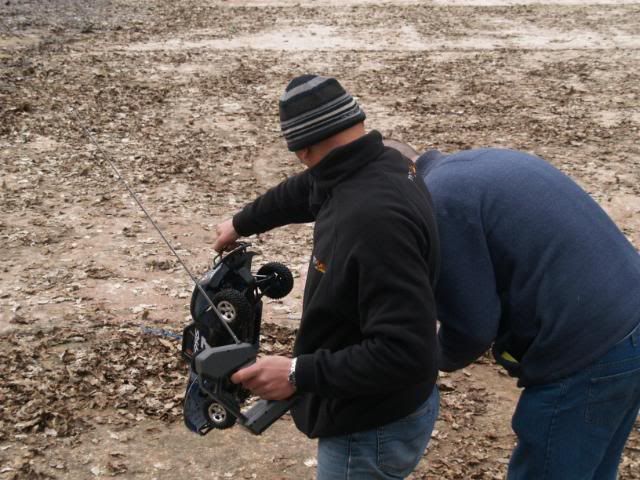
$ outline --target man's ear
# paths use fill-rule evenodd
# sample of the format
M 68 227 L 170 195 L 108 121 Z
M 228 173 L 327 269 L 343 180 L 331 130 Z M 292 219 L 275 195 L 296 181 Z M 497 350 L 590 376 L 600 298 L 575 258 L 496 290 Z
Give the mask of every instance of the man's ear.
M 300 161 L 302 163 L 308 166 L 309 166 L 310 148 L 306 147 L 304 148 L 296 151 L 295 154 Z

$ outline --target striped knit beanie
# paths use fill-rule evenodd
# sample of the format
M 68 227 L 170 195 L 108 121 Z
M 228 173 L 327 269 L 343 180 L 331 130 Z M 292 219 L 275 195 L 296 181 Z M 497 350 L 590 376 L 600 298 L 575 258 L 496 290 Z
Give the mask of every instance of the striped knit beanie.
M 293 79 L 288 85 L 279 102 L 281 128 L 289 150 L 294 152 L 319 142 L 364 120 L 365 114 L 356 101 L 340 84 L 335 78 L 312 75 L 303 75 Z

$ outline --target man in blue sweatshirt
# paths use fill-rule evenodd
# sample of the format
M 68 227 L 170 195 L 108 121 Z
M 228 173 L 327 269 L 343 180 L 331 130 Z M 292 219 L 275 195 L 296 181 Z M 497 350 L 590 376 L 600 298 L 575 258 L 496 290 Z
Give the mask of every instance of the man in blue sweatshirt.
M 538 157 L 510 150 L 490 149 L 467 150 L 448 156 L 432 150 L 420 156 L 406 145 L 393 141 L 384 142 L 416 161 L 418 172 L 424 179 L 434 201 L 441 245 L 441 272 L 435 294 L 439 321 L 439 369 L 450 372 L 467 366 L 491 347 L 494 356 L 524 388 L 511 424 L 519 440 L 510 460 L 508 479 L 615 480 L 623 447 L 638 415 L 640 403 L 640 255 L 596 202 L 566 175 Z

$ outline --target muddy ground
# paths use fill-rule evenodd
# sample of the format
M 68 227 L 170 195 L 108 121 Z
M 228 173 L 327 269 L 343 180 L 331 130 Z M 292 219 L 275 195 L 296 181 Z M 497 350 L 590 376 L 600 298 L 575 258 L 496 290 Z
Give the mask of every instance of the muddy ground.
M 508 0 L 433 2 L 356 0 L 247 1 L 2 0 L 0 16 L 0 478 L 120 478 L 145 479 L 206 478 L 302 479 L 315 476 L 315 444 L 300 435 L 286 416 L 260 438 L 237 428 L 200 438 L 187 432 L 180 421 L 185 368 L 178 359 L 176 338 L 189 318 L 190 280 L 81 131 L 86 128 L 108 152 L 191 268 L 201 274 L 211 262 L 215 225 L 260 192 L 301 168 L 279 139 L 276 99 L 292 75 L 312 72 L 336 75 L 357 96 L 367 113 L 369 126 L 425 149 L 456 150 L 479 146 L 513 147 L 541 155 L 575 179 L 601 203 L 636 246 L 640 246 L 640 2 L 618 1 L 595 4 L 574 0 L 520 3 Z M 508 423 L 519 392 L 512 381 L 485 358 L 463 371 L 441 377 L 442 411 L 428 452 L 411 479 L 503 479 L 513 441 Z M 292 296 L 266 304 L 265 350 L 287 353 L 299 318 L 303 278 L 310 245 L 311 225 L 286 227 L 252 240 L 262 262 L 280 260 L 292 267 L 297 282 Z M 635 428 L 624 455 L 621 479 L 640 478 L 640 431 Z M 148 329 L 164 329 L 162 337 Z

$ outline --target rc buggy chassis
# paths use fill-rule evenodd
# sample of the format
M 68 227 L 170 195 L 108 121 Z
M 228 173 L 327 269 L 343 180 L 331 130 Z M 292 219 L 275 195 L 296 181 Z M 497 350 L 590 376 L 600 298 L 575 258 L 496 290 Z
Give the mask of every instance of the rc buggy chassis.
M 231 427 L 237 421 L 255 434 L 260 434 L 289 409 L 294 400 L 276 401 L 260 400 L 244 412 L 240 406 L 249 398 L 249 393 L 241 387 L 232 383 L 229 378 L 235 371 L 255 361 L 259 346 L 262 306 L 262 297 L 282 298 L 291 291 L 293 284 L 292 274 L 286 266 L 275 262 L 268 263 L 261 267 L 254 276 L 251 272 L 251 264 L 255 252 L 247 251 L 249 244 L 241 243 L 231 252 L 214 260 L 213 266 L 199 281 L 192 295 L 190 309 L 193 322 L 184 329 L 182 344 L 182 355 L 190 364 L 189 378 L 184 403 L 184 420 L 188 429 L 203 435 L 215 428 L 220 429 Z

